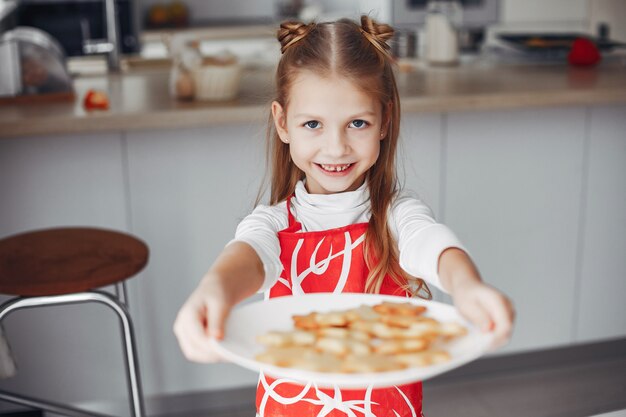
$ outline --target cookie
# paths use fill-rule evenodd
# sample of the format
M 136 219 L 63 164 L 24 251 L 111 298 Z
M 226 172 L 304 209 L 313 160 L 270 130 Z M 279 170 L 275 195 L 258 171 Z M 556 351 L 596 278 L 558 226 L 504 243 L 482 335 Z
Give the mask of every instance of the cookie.
M 317 332 L 318 336 L 324 336 L 329 337 L 351 339 L 358 340 L 364 342 L 368 342 L 372 336 L 366 332 L 355 329 L 350 328 L 336 327 L 328 327 L 326 328 L 320 328 Z
M 347 319 L 349 323 L 356 321 L 376 321 L 380 319 L 380 314 L 376 312 L 372 306 L 366 305 L 362 305 L 356 308 L 347 310 L 345 314 Z
M 342 371 L 349 373 L 360 373 L 381 372 L 396 371 L 408 368 L 408 365 L 404 363 L 395 361 L 391 356 L 376 354 L 371 354 L 369 355 L 351 355 L 345 358 L 347 359 L 342 364 Z
M 382 354 L 393 355 L 401 353 L 418 352 L 427 349 L 429 345 L 429 341 L 426 339 L 390 339 L 382 341 L 374 347 L 374 352 Z
M 296 359 L 309 355 L 314 352 L 312 350 L 306 347 L 301 347 L 290 346 L 288 347 L 269 347 L 263 352 L 255 356 L 255 359 L 260 362 L 278 366 L 288 367 L 292 366 Z
M 255 359 L 260 362 L 281 367 L 293 368 L 318 372 L 341 372 L 342 362 L 337 356 L 330 354 L 318 352 L 305 347 L 287 347 L 277 348 L 273 347 L 268 349 L 264 352 L 255 356 Z
M 345 338 L 325 337 L 320 337 L 314 346 L 320 351 L 334 354 L 340 356 L 344 356 L 348 354 L 366 355 L 371 353 L 372 349 L 368 343 L 352 339 Z
M 410 326 L 418 321 L 418 317 L 410 316 L 386 315 L 381 315 L 379 321 L 380 321 L 393 327 L 397 327 L 406 328 L 410 327 Z
M 292 331 L 271 331 L 261 335 L 257 336 L 256 341 L 262 344 L 269 347 L 284 347 L 292 345 L 299 346 L 310 346 L 314 344 L 316 340 L 316 335 L 311 332 L 300 330 L 296 330 Z
M 316 319 L 317 313 L 311 313 L 306 315 L 295 315 L 292 317 L 295 327 L 299 329 L 310 330 L 314 330 L 320 328 L 319 324 Z
M 422 306 L 418 306 L 408 302 L 404 303 L 387 302 L 387 301 L 376 305 L 372 307 L 377 313 L 385 315 L 415 316 L 421 315 L 426 311 L 426 307 Z
M 350 323 L 350 328 L 356 330 L 364 332 L 374 337 L 385 339 L 397 338 L 402 337 L 403 329 L 395 328 L 381 322 L 365 321 L 358 321 Z
M 345 327 L 348 323 L 345 312 L 331 311 L 332 312 L 319 313 L 315 316 L 315 320 L 316 320 L 320 327 Z
M 438 329 L 438 333 L 442 336 L 446 338 L 454 338 L 463 336 L 467 334 L 467 329 L 460 324 L 451 322 L 446 322 L 448 323 L 443 323 L 439 324 Z
M 293 358 L 292 363 L 292 367 L 298 369 L 316 372 L 327 372 L 334 373 L 341 372 L 342 366 L 342 360 L 335 355 L 329 353 L 319 352 L 313 352 L 298 358 Z
M 401 337 L 406 338 L 436 338 L 439 333 L 439 326 L 437 321 L 430 319 L 427 320 L 417 321 L 413 323 L 401 333 Z

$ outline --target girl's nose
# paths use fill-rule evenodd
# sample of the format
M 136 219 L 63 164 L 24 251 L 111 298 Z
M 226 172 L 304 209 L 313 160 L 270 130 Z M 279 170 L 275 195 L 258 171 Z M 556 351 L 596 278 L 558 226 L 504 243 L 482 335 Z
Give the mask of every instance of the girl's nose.
M 328 156 L 337 158 L 341 157 L 345 155 L 349 152 L 349 147 L 347 139 L 342 131 L 337 131 L 330 134 L 326 141 L 326 152 Z

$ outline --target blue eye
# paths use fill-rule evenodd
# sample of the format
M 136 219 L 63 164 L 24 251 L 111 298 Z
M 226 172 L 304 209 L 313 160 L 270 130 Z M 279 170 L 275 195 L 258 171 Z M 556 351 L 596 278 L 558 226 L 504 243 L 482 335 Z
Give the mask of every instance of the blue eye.
M 305 123 L 304 122 L 304 126 L 310 129 L 315 129 L 319 127 L 320 123 L 318 121 L 312 120 L 314 121 L 309 121 Z
M 363 128 L 367 126 L 368 126 L 368 122 L 365 121 L 360 119 L 356 119 L 351 122 L 350 125 L 355 128 Z

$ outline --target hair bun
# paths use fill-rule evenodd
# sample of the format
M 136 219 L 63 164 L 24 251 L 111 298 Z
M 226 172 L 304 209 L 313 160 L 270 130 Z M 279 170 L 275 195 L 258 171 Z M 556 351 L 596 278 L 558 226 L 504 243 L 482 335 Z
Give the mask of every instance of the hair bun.
M 295 21 L 282 22 L 277 33 L 277 38 L 281 45 L 281 53 L 283 53 L 291 46 L 308 35 L 315 26 L 315 23 L 303 24 L 305 23 Z
M 361 30 L 368 40 L 374 44 L 374 46 L 386 55 L 389 54 L 390 47 L 386 41 L 393 37 L 394 30 L 390 25 L 378 23 L 366 15 L 361 15 Z

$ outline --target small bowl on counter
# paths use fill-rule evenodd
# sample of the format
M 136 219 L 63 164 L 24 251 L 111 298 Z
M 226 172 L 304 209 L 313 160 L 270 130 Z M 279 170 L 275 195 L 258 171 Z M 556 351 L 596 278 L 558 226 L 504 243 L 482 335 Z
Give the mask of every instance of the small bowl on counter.
M 236 97 L 238 92 L 242 73 L 242 67 L 237 58 L 233 55 L 222 55 L 224 56 L 203 57 L 199 65 L 192 71 L 195 88 L 195 99 L 215 101 L 222 100 L 230 100 Z
M 211 56 L 202 56 L 197 47 L 192 44 L 180 50 L 174 59 L 170 77 L 170 91 L 172 96 L 181 101 L 221 101 L 234 99 L 238 94 L 243 67 L 236 56 L 229 52 L 225 52 Z

